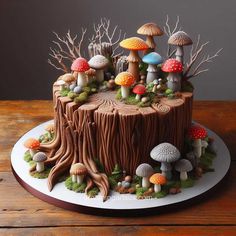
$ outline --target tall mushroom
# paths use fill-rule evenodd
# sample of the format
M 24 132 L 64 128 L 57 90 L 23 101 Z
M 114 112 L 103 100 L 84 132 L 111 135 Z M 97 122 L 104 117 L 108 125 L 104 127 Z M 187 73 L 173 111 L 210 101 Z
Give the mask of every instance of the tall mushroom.
M 140 164 L 137 168 L 136 171 L 136 175 L 140 177 L 142 177 L 142 187 L 147 188 L 150 186 L 149 177 L 150 179 L 150 177 L 154 172 L 153 168 L 148 164 L 146 163 L 142 163 L 144 164 Z
M 86 173 L 87 175 L 87 168 L 81 163 L 76 163 L 72 165 L 70 171 L 71 176 L 72 174 L 72 182 L 76 183 L 77 182 L 78 184 L 82 184 L 83 182 L 83 180 Z
M 150 51 L 155 51 L 156 44 L 153 38 L 153 36 L 161 36 L 165 33 L 163 31 L 157 24 L 153 23 L 147 23 L 143 25 L 137 30 L 138 35 L 139 34 L 144 35 L 148 38 L 146 38 L 146 42 L 149 47 Z
M 141 100 L 141 95 L 145 94 L 146 92 L 146 87 L 145 86 L 141 84 L 137 84 L 133 89 L 133 93 L 137 95 L 136 96 L 135 99 L 139 101 Z
M 43 152 L 40 152 L 36 153 L 33 157 L 33 161 L 37 162 L 36 163 L 36 171 L 40 173 L 41 172 L 43 172 L 45 168 L 44 167 L 44 162 L 47 158 L 46 154 Z
M 154 192 L 157 193 L 161 191 L 161 185 L 162 185 L 166 184 L 167 180 L 165 176 L 159 173 L 157 173 L 153 174 L 150 178 L 150 181 L 153 185 L 154 183 Z
M 181 159 L 177 161 L 175 165 L 175 170 L 179 172 L 180 172 L 180 180 L 183 180 L 184 181 L 188 179 L 188 175 L 187 173 L 191 171 L 192 171 L 193 167 L 190 161 L 186 159 Z
M 129 63 L 128 68 L 128 72 L 130 72 L 134 76 L 136 81 L 140 80 L 139 79 L 139 63 L 141 60 L 141 59 L 138 54 L 138 51 L 142 50 L 146 50 L 148 49 L 148 45 L 141 39 L 137 37 L 133 37 L 125 39 L 124 40 L 120 42 L 120 46 L 123 48 L 130 50 L 130 53 L 127 59 Z
M 101 55 L 96 55 L 94 56 L 90 59 L 88 63 L 91 68 L 96 70 L 96 80 L 101 83 L 102 82 L 104 81 L 104 70 L 109 64 L 109 62 L 107 58 Z
M 193 151 L 196 157 L 199 158 L 201 157 L 202 153 L 202 139 L 206 138 L 207 137 L 207 133 L 206 129 L 198 125 L 194 125 L 196 124 L 192 125 L 188 131 L 188 135 L 191 140 L 193 140 Z
M 24 146 L 29 149 L 30 155 L 33 157 L 35 153 L 36 153 L 40 146 L 40 144 L 39 140 L 32 138 L 27 139 L 24 143 Z
M 150 53 L 145 55 L 142 59 L 143 62 L 148 64 L 148 68 L 147 69 L 148 73 L 147 74 L 146 83 L 148 84 L 152 82 L 156 79 L 158 79 L 158 70 L 157 65 L 162 63 L 163 61 L 162 57 L 157 53 L 156 52 L 152 52 Z
M 131 73 L 127 72 L 122 72 L 118 74 L 115 79 L 115 83 L 121 86 L 121 94 L 122 98 L 127 98 L 129 95 L 129 87 L 135 82 L 135 78 L 134 77 Z
M 75 59 L 71 66 L 71 70 L 78 73 L 77 81 L 77 85 L 81 86 L 83 87 L 87 85 L 87 77 L 85 73 L 86 71 L 90 69 L 89 65 L 86 59 L 85 59 L 81 57 L 80 57 L 76 59 Z
M 175 59 L 171 58 L 171 59 L 166 60 L 162 66 L 162 71 L 167 72 L 169 73 L 167 77 L 167 87 L 173 91 L 173 92 L 177 92 L 181 90 L 181 74 L 180 74 L 183 70 L 183 66 L 181 62 L 180 62 Z
M 176 55 L 176 60 L 177 60 L 183 64 L 184 63 L 183 56 L 184 58 L 184 53 L 183 46 L 192 45 L 193 43 L 191 39 L 188 35 L 188 34 L 183 31 L 179 31 L 170 36 L 169 41 L 168 39 L 168 44 L 174 45 L 178 47 L 177 48 L 175 55 Z
M 177 161 L 180 157 L 180 153 L 178 149 L 176 147 L 169 143 L 162 143 L 153 148 L 150 154 L 151 158 L 156 161 L 161 162 L 161 170 L 163 175 L 166 176 L 167 179 L 171 179 L 172 176 L 171 171 L 172 170 L 171 163 Z

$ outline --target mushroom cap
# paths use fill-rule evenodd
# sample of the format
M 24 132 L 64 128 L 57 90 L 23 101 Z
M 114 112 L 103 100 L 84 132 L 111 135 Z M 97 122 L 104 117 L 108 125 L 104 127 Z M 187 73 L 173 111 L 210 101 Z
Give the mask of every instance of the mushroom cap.
M 156 173 L 152 175 L 149 180 L 152 184 L 157 184 L 162 185 L 166 184 L 167 180 L 165 176 L 159 173 Z
M 95 70 L 91 68 L 85 72 L 86 75 L 91 76 L 95 76 L 96 74 L 96 70 Z
M 170 38 L 168 40 L 168 44 L 179 46 L 192 45 L 193 43 L 191 38 L 190 38 L 188 34 L 183 31 L 179 31 L 170 36 Z
M 37 152 L 33 157 L 33 161 L 38 162 L 42 162 L 46 160 L 47 159 L 47 155 L 43 152 Z
M 186 159 L 181 159 L 177 161 L 175 165 L 175 170 L 179 172 L 188 172 L 192 170 L 193 168 L 193 167 L 190 161 Z
M 75 81 L 76 79 L 71 73 L 67 73 L 63 75 L 61 79 L 65 82 L 68 83 Z
M 59 81 L 58 79 L 55 83 L 55 85 L 59 85 L 57 86 L 64 85 L 65 84 L 65 80 L 64 82 L 61 78 Z
M 164 34 L 163 30 L 156 24 L 154 23 L 147 23 L 143 25 L 137 30 L 137 32 L 138 34 L 150 36 L 160 36 Z
M 145 86 L 141 84 L 137 84 L 133 89 L 133 93 L 141 95 L 145 93 L 146 93 L 146 87 Z
M 173 58 L 169 58 L 171 59 L 166 60 L 162 66 L 162 68 L 161 66 L 162 71 L 166 72 L 181 73 L 183 71 L 183 67 L 182 63 L 177 60 Z
M 139 165 L 136 170 L 136 175 L 142 177 L 147 177 L 151 176 L 154 172 L 153 168 L 148 164 L 147 163 L 143 163 Z
M 156 161 L 161 162 L 169 162 L 167 163 L 173 162 L 179 159 L 180 157 L 180 153 L 178 149 L 176 147 L 169 143 L 162 143 L 153 148 L 150 154 L 151 158 Z
M 96 70 L 98 70 L 103 69 L 109 65 L 109 62 L 107 58 L 101 55 L 96 55 L 92 57 L 89 61 L 89 63 L 88 61 L 90 67 Z
M 115 79 L 115 83 L 121 86 L 125 86 L 128 87 L 132 85 L 135 81 L 135 78 L 131 73 L 127 72 L 122 72 L 118 74 Z
M 54 123 L 49 123 L 51 124 L 48 124 L 45 128 L 46 131 L 50 132 L 54 131 Z
M 76 163 L 72 165 L 70 170 L 70 174 L 75 175 L 83 175 L 87 173 L 87 169 L 84 164 L 80 163 Z
M 162 63 L 163 61 L 162 57 L 157 53 L 156 52 L 152 52 L 150 53 L 145 55 L 142 59 L 143 62 L 148 64 L 157 65 Z
M 121 41 L 120 44 L 121 47 L 129 50 L 136 50 L 134 51 L 142 50 L 146 50 L 150 47 L 140 38 L 136 37 L 130 37 L 132 38 L 128 38 Z
M 190 138 L 195 140 L 196 139 L 202 139 L 206 137 L 207 136 L 207 132 L 205 128 L 204 128 L 199 125 L 195 125 L 195 124 L 191 126 L 188 131 L 188 135 Z
M 75 59 L 72 64 L 71 66 L 71 70 L 73 71 L 80 72 L 84 72 L 88 70 L 90 69 L 88 68 L 90 68 L 88 63 L 87 60 L 81 57 L 80 57 L 76 59 Z
M 38 140 L 34 138 L 31 138 L 27 139 L 24 143 L 24 145 L 26 148 L 33 149 L 37 150 L 40 146 L 40 144 L 39 140 Z

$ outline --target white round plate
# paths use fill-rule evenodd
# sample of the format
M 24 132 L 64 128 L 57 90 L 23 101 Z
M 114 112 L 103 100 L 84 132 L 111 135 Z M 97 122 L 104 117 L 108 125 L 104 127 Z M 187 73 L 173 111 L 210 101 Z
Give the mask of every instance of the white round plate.
M 181 193 L 174 195 L 167 195 L 166 197 L 158 199 L 149 199 L 137 200 L 135 194 L 120 194 L 112 191 L 109 198 L 103 203 L 101 194 L 94 198 L 88 198 L 84 193 L 77 193 L 68 190 L 65 186 L 64 182 L 56 184 L 51 193 L 48 189 L 47 184 L 47 179 L 40 179 L 34 178 L 29 175 L 29 165 L 23 159 L 26 149 L 23 145 L 25 140 L 31 137 L 37 138 L 46 131 L 43 130 L 47 124 L 54 121 L 48 121 L 34 128 L 21 137 L 14 146 L 11 155 L 11 161 L 13 172 L 21 185 L 34 195 L 48 202 L 63 208 L 90 213 L 106 213 L 125 212 L 136 212 L 159 208 L 168 206 L 194 198 L 208 191 L 221 181 L 229 169 L 230 165 L 230 154 L 222 139 L 209 129 L 207 129 L 209 136 L 215 139 L 217 150 L 217 157 L 214 159 L 212 168 L 216 171 L 204 174 L 200 179 L 196 181 L 195 185 L 191 188 L 181 189 Z

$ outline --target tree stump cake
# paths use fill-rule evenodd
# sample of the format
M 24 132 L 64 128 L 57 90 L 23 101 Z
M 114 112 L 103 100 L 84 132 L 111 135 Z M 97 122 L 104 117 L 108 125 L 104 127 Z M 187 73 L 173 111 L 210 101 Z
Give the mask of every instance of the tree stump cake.
M 71 165 L 79 162 L 84 164 L 88 170 L 87 185 L 87 190 L 94 184 L 98 186 L 105 199 L 109 191 L 109 184 L 107 176 L 111 173 L 117 163 L 129 175 L 135 174 L 136 167 L 141 163 L 151 163 L 150 152 L 153 147 L 163 142 L 169 142 L 176 146 L 180 151 L 183 150 L 184 139 L 187 129 L 191 126 L 192 118 L 192 105 L 193 97 L 192 93 L 181 93 L 180 98 L 175 99 L 161 98 L 159 102 L 151 105 L 150 107 L 139 107 L 136 105 L 127 105 L 115 99 L 115 92 L 111 91 L 104 92 L 100 92 L 90 96 L 88 101 L 84 104 L 77 104 L 67 97 L 61 97 L 58 86 L 54 85 L 53 89 L 55 136 L 51 142 L 46 144 L 41 144 L 40 150 L 46 152 L 48 156 L 45 164 L 52 167 L 48 179 L 48 184 L 50 191 L 61 175 L 70 169 Z M 104 168 L 105 173 L 100 173 L 94 159 L 98 159 Z

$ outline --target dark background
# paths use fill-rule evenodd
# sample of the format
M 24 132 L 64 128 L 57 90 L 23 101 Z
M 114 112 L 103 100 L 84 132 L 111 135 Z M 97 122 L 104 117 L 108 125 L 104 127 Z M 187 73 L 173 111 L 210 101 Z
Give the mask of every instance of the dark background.
M 236 63 L 235 55 L 236 43 L 236 0 L 204 0 L 200 1 L 192 0 L 167 0 L 163 1 L 157 0 L 122 0 L 118 1 L 108 0 L 101 0 L 97 1 L 91 0 L 49 0 L 45 1 L 35 0 L 0 0 L 0 99 L 51 99 L 51 88 L 52 84 L 60 73 L 47 64 L 50 43 L 54 38 L 52 32 L 53 30 L 63 36 L 69 28 L 72 33 L 79 33 L 82 26 L 87 27 L 90 35 L 93 22 L 98 21 L 100 17 L 107 17 L 111 19 L 112 23 L 117 24 L 130 36 L 135 35 L 138 27 L 147 22 L 155 22 L 162 26 L 164 25 L 167 13 L 173 23 L 176 19 L 176 15 L 180 15 L 180 24 L 187 33 L 195 40 L 199 32 L 203 41 L 211 41 L 209 48 L 209 53 L 213 53 L 218 49 L 224 47 L 220 57 L 216 58 L 215 62 L 209 65 L 210 71 L 196 78 L 191 79 L 196 88 L 195 93 L 195 99 L 230 100 L 236 99 L 236 79 L 235 75 Z M 164 56 L 166 52 L 166 38 L 162 37 L 157 40 L 158 48 L 158 52 Z

